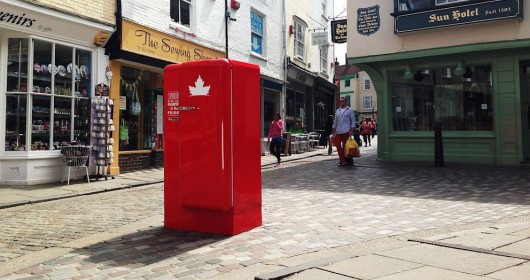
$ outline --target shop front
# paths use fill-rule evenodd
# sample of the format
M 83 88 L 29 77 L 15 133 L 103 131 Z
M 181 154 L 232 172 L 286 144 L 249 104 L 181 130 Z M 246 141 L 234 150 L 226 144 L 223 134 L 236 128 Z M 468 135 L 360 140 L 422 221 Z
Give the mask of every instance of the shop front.
M 449 163 L 483 163 L 505 165 L 517 164 L 529 160 L 528 149 L 530 144 L 528 134 L 528 89 L 530 37 L 530 30 L 524 15 L 522 1 L 460 1 L 450 5 L 428 4 L 426 0 L 421 2 L 424 6 L 418 9 L 420 1 L 397 1 L 393 3 L 379 2 L 377 7 L 372 1 L 362 1 L 349 8 L 349 14 L 356 14 L 350 21 L 360 23 L 347 32 L 358 43 L 355 49 L 348 49 L 348 64 L 356 65 L 368 73 L 377 92 L 378 126 L 378 159 L 393 161 L 427 161 L 439 166 L 440 161 Z M 364 45 L 370 45 L 372 49 L 364 49 Z
M 334 104 L 335 92 L 337 87 L 332 83 L 319 76 L 300 67 L 293 63 L 289 62 L 287 69 L 286 106 L 285 128 L 287 132 L 296 133 L 306 133 L 324 130 L 327 116 L 334 113 Z
M 118 30 L 106 46 L 106 50 L 110 57 L 110 65 L 115 77 L 111 86 L 110 98 L 114 100 L 116 110 L 113 113 L 113 120 L 120 138 L 114 143 L 114 148 L 118 153 L 118 158 L 110 167 L 111 174 L 117 174 L 150 168 L 163 167 L 164 157 L 163 126 L 163 70 L 165 66 L 174 63 L 223 57 L 223 53 L 138 24 L 123 18 L 119 19 Z
M 104 76 L 107 59 L 101 48 L 94 44 L 94 38 L 100 34 L 109 34 L 113 32 L 114 27 L 21 2 L 8 2 L 2 3 L 0 23 L 0 113 L 5 117 L 0 129 L 2 151 L 0 153 L 0 185 L 32 185 L 58 181 L 64 175 L 65 165 L 59 147 L 74 141 L 81 144 L 90 144 L 90 99 L 95 93 L 96 80 Z

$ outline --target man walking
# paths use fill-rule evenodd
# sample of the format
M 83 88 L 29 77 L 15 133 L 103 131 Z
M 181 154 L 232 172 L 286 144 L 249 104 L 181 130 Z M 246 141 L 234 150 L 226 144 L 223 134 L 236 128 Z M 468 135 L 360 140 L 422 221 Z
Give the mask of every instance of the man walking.
M 344 154 L 344 147 L 346 142 L 348 138 L 352 136 L 354 131 L 356 122 L 353 110 L 348 106 L 346 104 L 346 97 L 340 97 L 339 101 L 340 107 L 336 109 L 333 125 L 332 140 L 336 147 L 339 155 L 339 161 L 338 166 L 353 165 L 353 158 L 350 158 L 347 160 Z

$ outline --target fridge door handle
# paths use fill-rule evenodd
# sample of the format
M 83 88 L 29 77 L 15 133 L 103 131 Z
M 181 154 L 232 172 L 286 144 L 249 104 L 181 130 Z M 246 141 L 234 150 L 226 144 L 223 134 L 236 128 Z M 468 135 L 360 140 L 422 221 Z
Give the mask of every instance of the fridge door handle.
M 200 108 L 193 106 L 179 106 L 178 105 L 177 110 L 182 111 L 194 110 L 198 110 Z

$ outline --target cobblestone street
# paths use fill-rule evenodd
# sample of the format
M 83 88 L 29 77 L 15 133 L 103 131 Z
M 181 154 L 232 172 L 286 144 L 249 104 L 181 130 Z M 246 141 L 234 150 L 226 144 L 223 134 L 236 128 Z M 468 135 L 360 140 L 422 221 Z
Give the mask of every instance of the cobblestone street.
M 449 165 L 445 168 L 435 168 L 430 165 L 390 164 L 375 162 L 371 153 L 367 153 L 352 167 L 336 167 L 336 156 L 318 156 L 283 164 L 282 168 L 264 168 L 262 173 L 263 183 L 263 226 L 233 237 L 168 230 L 163 228 L 163 184 L 157 184 L 4 209 L 0 209 L 0 273 L 3 279 L 105 279 L 110 278 L 151 279 L 156 278 L 203 279 L 207 278 L 234 279 L 238 271 L 250 271 L 256 274 L 276 269 L 281 266 L 278 261 L 291 257 L 315 254 L 331 255 L 351 245 L 381 238 L 396 237 L 407 234 L 419 234 L 428 230 L 440 230 L 496 221 L 530 217 L 530 183 L 529 166 L 506 167 Z M 12 267 L 23 263 L 24 268 L 15 271 Z M 239 274 L 240 279 L 250 279 L 243 274 Z

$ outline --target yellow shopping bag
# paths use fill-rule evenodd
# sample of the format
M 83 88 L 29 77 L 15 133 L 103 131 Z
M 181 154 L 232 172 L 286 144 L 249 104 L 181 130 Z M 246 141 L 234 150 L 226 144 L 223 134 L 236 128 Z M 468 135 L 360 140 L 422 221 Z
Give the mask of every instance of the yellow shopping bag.
M 352 157 L 359 157 L 361 156 L 360 151 L 358 144 L 354 139 L 355 138 L 351 137 L 346 141 L 344 149 L 345 157 L 351 158 Z

